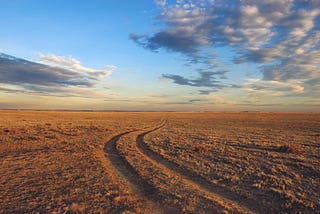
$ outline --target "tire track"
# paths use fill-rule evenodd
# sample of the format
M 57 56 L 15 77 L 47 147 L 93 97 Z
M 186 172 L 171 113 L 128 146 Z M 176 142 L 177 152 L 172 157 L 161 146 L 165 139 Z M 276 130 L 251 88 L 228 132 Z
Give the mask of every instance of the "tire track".
M 159 126 L 138 135 L 136 139 L 136 145 L 140 152 L 169 170 L 173 171 L 173 173 L 180 175 L 185 181 L 193 186 L 195 186 L 201 191 L 208 194 L 213 196 L 214 198 L 218 198 L 230 205 L 234 208 L 240 212 L 247 213 L 267 213 L 272 212 L 272 208 L 265 209 L 258 204 L 253 200 L 248 198 L 244 198 L 237 194 L 231 191 L 226 188 L 220 186 L 214 185 L 207 180 L 203 177 L 192 171 L 173 162 L 168 160 L 158 153 L 150 149 L 148 145 L 144 141 L 144 137 L 148 134 L 157 130 L 165 126 L 166 122 L 167 121 L 163 121 Z
M 117 141 L 123 136 L 139 130 L 131 130 L 133 131 L 128 131 L 117 135 L 113 137 L 107 142 L 105 143 L 104 150 L 105 156 L 110 162 L 112 166 L 120 178 L 126 181 L 127 186 L 133 194 L 136 194 L 143 198 L 151 207 L 153 213 L 164 213 L 163 209 L 163 205 L 159 204 L 155 199 L 160 197 L 156 197 L 157 189 L 145 181 L 138 175 L 133 167 L 128 162 L 119 152 L 117 148 Z

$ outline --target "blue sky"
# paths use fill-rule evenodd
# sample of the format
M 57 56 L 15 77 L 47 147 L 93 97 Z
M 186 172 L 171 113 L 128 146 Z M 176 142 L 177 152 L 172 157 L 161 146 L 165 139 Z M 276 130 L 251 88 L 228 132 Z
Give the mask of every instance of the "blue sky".
M 0 1 L 0 108 L 75 109 L 112 110 L 163 110 L 198 111 L 238 111 L 247 110 L 270 111 L 318 111 L 320 104 L 320 2 L 316 0 L 305 1 L 301 0 L 245 0 L 241 1 L 203 0 L 196 1 L 188 0 L 167 1 L 161 0 L 118 1 L 114 0 L 71 1 L 16 0 Z

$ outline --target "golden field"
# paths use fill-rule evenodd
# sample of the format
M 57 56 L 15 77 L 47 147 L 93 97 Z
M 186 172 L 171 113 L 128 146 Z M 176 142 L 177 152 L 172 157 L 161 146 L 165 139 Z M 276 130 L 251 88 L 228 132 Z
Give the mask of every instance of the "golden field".
M 142 113 L 25 111 L 1 110 L 0 119 L 0 213 L 320 213 L 320 113 Z

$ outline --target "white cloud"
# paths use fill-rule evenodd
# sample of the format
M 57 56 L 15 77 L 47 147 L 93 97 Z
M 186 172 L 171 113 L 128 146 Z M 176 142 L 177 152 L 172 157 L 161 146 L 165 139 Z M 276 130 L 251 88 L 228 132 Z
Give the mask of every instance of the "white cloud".
M 66 97 L 104 98 L 105 98 L 105 93 L 98 88 L 101 88 L 100 82 L 98 77 L 106 74 L 106 71 L 101 71 L 82 67 L 79 61 L 71 57 L 68 58 L 58 57 L 54 55 L 41 55 L 42 59 L 46 59 L 47 64 L 37 63 L 5 54 L 0 54 L 0 92 L 9 93 L 45 96 Z M 109 70 L 115 69 L 114 67 L 110 67 Z
M 166 4 L 166 0 L 155 0 L 156 5 L 163 6 L 167 5 Z
M 232 47 L 235 51 L 235 57 L 234 61 L 239 63 L 244 62 L 266 63 L 267 62 L 277 63 L 281 67 L 278 72 L 285 71 L 288 66 L 287 62 L 292 62 L 294 57 L 298 56 L 304 58 L 308 58 L 308 54 L 315 49 L 319 49 L 319 41 L 320 27 L 318 22 L 320 18 L 320 1 L 312 0 L 308 1 L 292 0 L 288 1 L 268 0 L 253 0 L 231 1 L 227 3 L 223 1 L 203 1 L 180 0 L 175 2 L 157 1 L 161 9 L 158 20 L 163 23 L 164 28 L 158 30 L 155 34 L 150 36 L 133 34 L 131 38 L 140 45 L 148 49 L 155 51 L 162 49 L 181 53 L 187 55 L 188 60 L 197 63 L 201 62 L 205 65 L 205 61 L 198 60 L 208 57 L 208 49 L 214 49 L 218 47 L 225 46 Z M 296 70 L 303 67 L 295 66 L 295 74 L 301 72 L 301 75 L 294 75 L 278 74 L 278 76 L 293 78 L 303 75 L 308 74 L 302 70 Z M 310 56 L 308 64 L 312 65 L 315 63 Z M 264 66 L 261 73 L 265 74 L 265 67 Z
M 38 54 L 38 57 L 42 60 L 41 63 L 47 64 L 52 66 L 63 67 L 63 68 L 72 70 L 80 72 L 85 72 L 91 75 L 102 76 L 107 76 L 111 74 L 116 68 L 116 66 L 112 65 L 107 65 L 105 69 L 100 70 L 86 67 L 82 66 L 80 61 L 76 59 L 71 56 L 66 57 L 54 55 L 55 54 L 46 54 L 48 55 L 42 54 Z
M 262 77 L 257 81 L 247 80 L 242 90 L 250 94 L 270 96 L 306 96 L 317 99 L 318 93 L 311 92 L 319 88 L 320 70 L 320 0 L 309 0 L 305 1 L 299 0 L 248 0 L 234 1 L 212 0 L 178 0 L 176 1 L 165 1 L 165 3 L 158 3 L 160 10 L 158 18 L 162 28 L 157 30 L 153 35 L 142 35 L 132 34 L 130 38 L 143 47 L 155 51 L 166 50 L 170 52 L 176 52 L 184 55 L 189 65 L 195 66 L 197 72 L 205 70 L 211 72 L 221 69 L 221 64 L 255 63 Z M 196 81 L 180 74 L 168 74 L 160 76 L 160 80 L 165 81 L 171 79 L 174 84 L 208 87 L 199 92 L 203 95 L 216 92 L 217 88 L 206 84 L 192 83 Z M 224 55 L 209 55 L 227 46 L 233 53 L 229 62 L 217 63 Z M 219 82 L 220 85 L 233 85 Z M 227 86 L 220 89 L 228 90 Z
M 292 80 L 285 82 L 272 80 L 268 81 L 263 80 L 259 79 L 249 79 L 251 78 L 247 79 L 242 88 L 244 91 L 250 94 L 263 94 L 269 96 L 284 96 L 291 95 L 297 93 L 303 93 L 305 89 L 302 81 Z

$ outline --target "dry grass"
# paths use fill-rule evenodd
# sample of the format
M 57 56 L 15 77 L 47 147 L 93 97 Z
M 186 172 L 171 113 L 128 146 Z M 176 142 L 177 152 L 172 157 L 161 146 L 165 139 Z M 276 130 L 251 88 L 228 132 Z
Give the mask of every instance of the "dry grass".
M 320 127 L 320 114 L 289 114 L 257 113 L 233 113 L 225 114 L 221 113 L 211 114 L 192 114 L 181 114 L 171 115 L 166 126 L 160 130 L 147 135 L 147 143 L 150 148 L 164 157 L 186 169 L 195 172 L 213 185 L 223 188 L 229 194 L 244 198 L 249 198 L 260 207 L 264 208 L 266 213 L 270 212 L 277 213 L 281 212 L 290 213 L 312 213 L 319 211 L 320 161 Z
M 248 213 L 315 213 L 319 211 L 320 173 L 320 114 L 225 113 L 102 113 L 19 111 L 0 111 L 0 213 L 30 213 L 34 212 L 47 213 L 148 213 L 153 212 L 196 213 L 221 212 Z M 111 154 L 105 154 L 106 144 L 113 136 L 133 130 L 137 131 L 125 134 L 114 141 L 114 148 L 110 150 Z M 160 124 L 163 119 L 167 121 L 164 126 L 145 135 L 142 142 L 138 141 L 139 134 L 149 131 Z
M 129 206 L 126 200 L 118 200 L 131 196 L 114 177 L 113 172 L 104 166 L 103 161 L 104 157 L 103 150 L 104 144 L 114 135 L 133 128 L 141 128 L 154 122 L 154 117 L 144 117 L 142 121 L 140 114 L 130 113 L 123 114 L 103 113 L 55 112 L 13 111 L 0 111 L 0 119 L 0 197 L 0 213 L 25 213 L 38 212 L 43 213 L 52 212 L 63 213 L 68 211 L 83 212 L 117 212 L 124 211 L 139 212 L 145 209 L 138 198 L 132 195 L 132 201 Z

